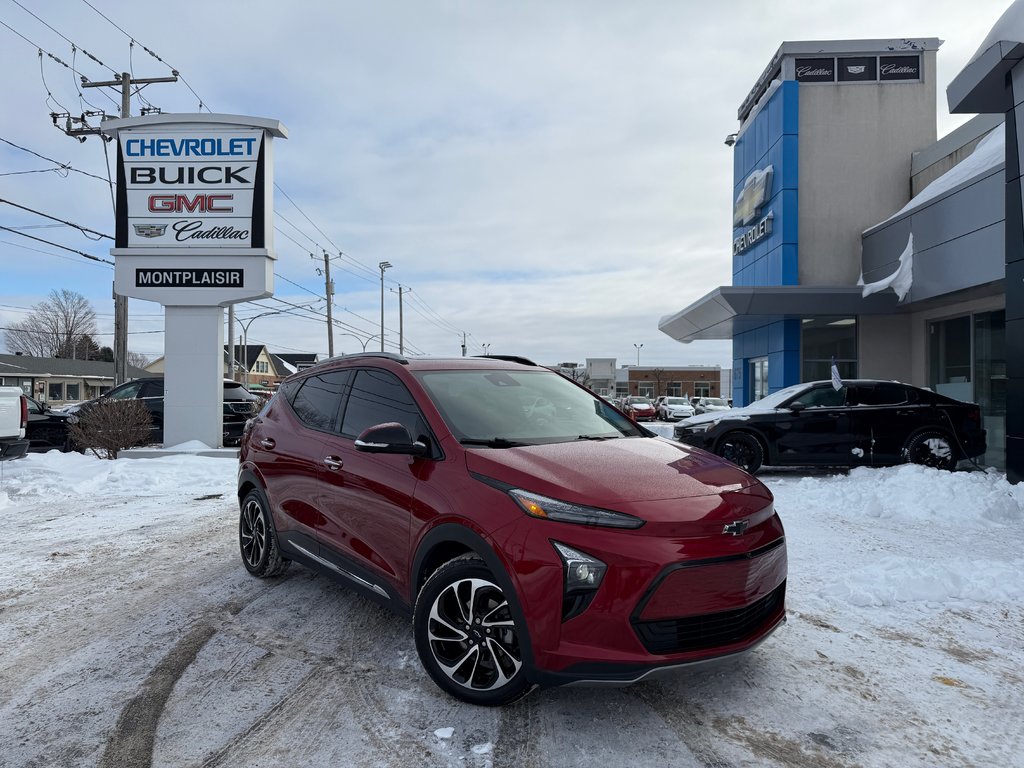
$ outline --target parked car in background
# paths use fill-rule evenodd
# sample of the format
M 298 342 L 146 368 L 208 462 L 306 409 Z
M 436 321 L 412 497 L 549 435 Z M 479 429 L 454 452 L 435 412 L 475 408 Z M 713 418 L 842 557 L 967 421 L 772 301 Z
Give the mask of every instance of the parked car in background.
M 645 396 L 630 396 L 624 399 L 621 410 L 628 416 L 635 421 L 653 421 L 656 417 L 655 409 L 653 404 L 649 398 Z
M 688 418 L 695 415 L 694 409 L 686 397 L 667 396 L 659 397 L 656 406 L 656 414 L 658 418 L 668 421 L 677 421 L 684 418 Z
M 26 438 L 30 441 L 29 451 L 46 451 L 55 449 L 66 452 L 73 449 L 70 439 L 68 427 L 77 417 L 67 412 L 51 409 L 39 401 L 29 397 L 27 403 L 28 419 L 26 429 Z
M 96 399 L 66 409 L 64 413 L 73 414 L 103 400 L 126 399 L 139 399 L 150 412 L 152 421 L 151 438 L 152 442 L 163 442 L 164 406 L 164 378 L 153 377 L 137 379 L 118 386 Z M 250 392 L 238 382 L 223 380 L 223 445 L 238 445 L 240 441 L 247 420 L 258 413 L 264 401 L 258 396 Z
M 29 441 L 24 438 L 27 424 L 27 398 L 19 387 L 0 387 L 0 461 L 16 459 L 24 455 L 29 447 Z
M 695 414 L 725 411 L 731 408 L 730 404 L 723 398 L 709 397 L 698 397 L 693 402 Z
M 981 456 L 987 448 L 979 405 L 961 402 L 925 389 L 897 382 L 870 380 L 846 380 L 837 391 L 829 380 L 796 385 L 774 393 L 743 408 L 694 416 L 675 425 L 674 435 L 679 441 L 712 451 L 752 473 L 765 464 L 775 466 L 881 466 L 910 462 L 950 470 L 962 459 Z
M 653 435 L 576 382 L 521 358 L 407 358 L 375 352 L 335 358 L 288 377 L 270 404 L 248 425 L 238 458 L 239 544 L 243 566 L 257 578 L 278 576 L 292 560 L 323 572 L 402 614 L 412 614 L 415 644 L 424 669 L 443 691 L 471 704 L 502 705 L 523 696 L 535 685 L 559 685 L 588 680 L 619 684 L 638 680 L 653 671 L 749 651 L 784 621 L 787 562 L 784 532 L 767 487 L 720 458 Z M 529 416 L 526 408 L 541 398 L 554 406 L 555 416 Z M 293 590 L 272 590 L 285 605 L 300 599 Z

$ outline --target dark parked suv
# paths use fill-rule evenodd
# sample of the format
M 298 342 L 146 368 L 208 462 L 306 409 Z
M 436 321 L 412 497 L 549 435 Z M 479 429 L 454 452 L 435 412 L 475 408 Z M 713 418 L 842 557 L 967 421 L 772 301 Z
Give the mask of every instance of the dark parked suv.
M 382 353 L 337 358 L 291 376 L 249 426 L 241 444 L 238 483 L 240 553 L 246 569 L 258 577 L 277 576 L 293 561 L 324 572 L 412 618 L 415 643 L 425 670 L 444 691 L 473 704 L 498 705 L 515 700 L 534 686 L 581 681 L 630 682 L 656 670 L 746 652 L 761 642 L 783 621 L 787 563 L 784 533 L 769 490 L 753 477 L 712 454 L 653 435 L 583 387 L 550 370 L 518 358 L 407 359 Z
M 103 400 L 126 399 L 139 399 L 150 411 L 152 422 L 151 437 L 154 442 L 163 442 L 164 401 L 164 379 L 155 377 L 137 379 L 118 386 L 98 398 L 67 409 L 66 413 L 73 413 Z M 237 382 L 225 379 L 223 397 L 223 445 L 236 445 L 240 442 L 246 421 L 257 413 L 262 404 L 262 399 Z

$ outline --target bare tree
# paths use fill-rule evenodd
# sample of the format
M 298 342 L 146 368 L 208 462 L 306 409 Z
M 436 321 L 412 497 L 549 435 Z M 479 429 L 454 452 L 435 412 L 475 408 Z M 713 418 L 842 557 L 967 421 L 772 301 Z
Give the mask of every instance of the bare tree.
M 49 298 L 35 305 L 26 319 L 12 324 L 5 333 L 5 344 L 9 352 L 41 357 L 84 357 L 85 350 L 92 341 L 91 337 L 96 334 L 96 313 L 89 301 L 77 292 L 62 289 L 49 292 Z M 90 337 L 83 347 L 83 336 Z
M 127 361 L 128 365 L 140 368 L 144 368 L 152 361 L 144 354 L 132 351 L 127 351 Z

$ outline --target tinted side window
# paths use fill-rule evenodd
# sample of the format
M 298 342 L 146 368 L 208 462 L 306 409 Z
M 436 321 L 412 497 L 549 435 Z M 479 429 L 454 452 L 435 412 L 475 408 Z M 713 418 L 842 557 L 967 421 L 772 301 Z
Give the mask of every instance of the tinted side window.
M 313 428 L 328 431 L 334 429 L 340 409 L 342 392 L 351 375 L 349 371 L 332 371 L 306 378 L 298 383 L 300 385 L 291 402 L 293 410 L 304 423 Z
M 136 381 L 110 391 L 106 396 L 112 399 L 132 399 L 136 397 L 140 391 L 144 382 Z
M 830 385 L 828 386 L 815 388 L 801 395 L 790 403 L 790 405 L 799 404 L 808 408 L 819 407 L 834 407 L 843 406 L 846 401 L 846 387 L 844 386 L 837 391 Z
M 279 387 L 278 392 L 278 396 L 285 400 L 290 404 L 293 402 L 295 395 L 304 381 L 304 379 L 297 379 L 284 382 Z
M 345 410 L 343 425 L 341 431 L 345 436 L 356 437 L 368 427 L 383 423 L 396 422 L 404 425 L 414 440 L 428 431 L 425 423 L 414 400 L 405 385 L 389 372 L 371 369 L 361 369 L 356 375 Z
M 872 387 L 858 388 L 858 399 L 860 404 L 876 406 L 887 405 L 898 405 L 916 402 L 916 394 L 905 387 L 895 383 L 880 383 Z
M 158 381 L 146 382 L 146 383 L 139 397 L 164 397 L 164 384 L 163 380 Z

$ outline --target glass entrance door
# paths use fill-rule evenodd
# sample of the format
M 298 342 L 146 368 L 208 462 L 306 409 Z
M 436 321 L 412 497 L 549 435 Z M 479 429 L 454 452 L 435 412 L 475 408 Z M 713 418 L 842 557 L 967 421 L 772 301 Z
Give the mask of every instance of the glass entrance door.
M 749 403 L 764 398 L 768 393 L 768 357 L 750 359 L 750 369 L 751 397 Z

